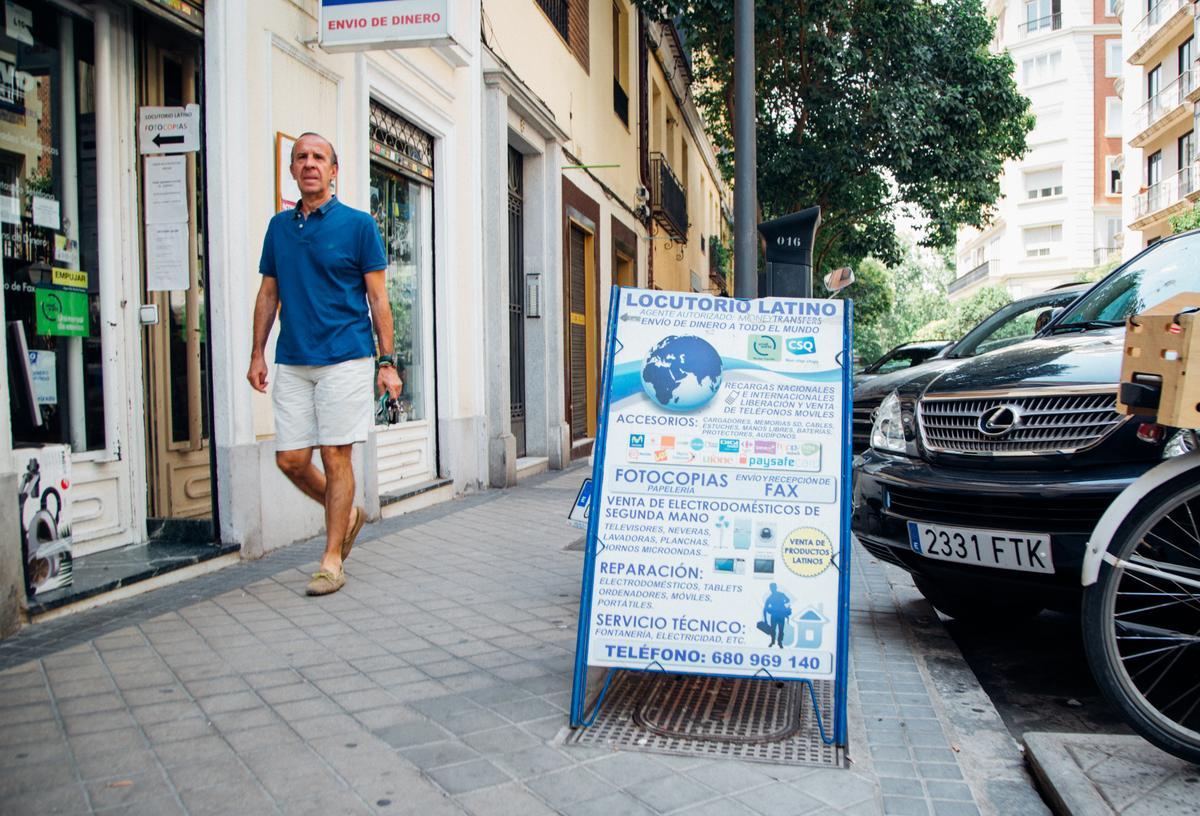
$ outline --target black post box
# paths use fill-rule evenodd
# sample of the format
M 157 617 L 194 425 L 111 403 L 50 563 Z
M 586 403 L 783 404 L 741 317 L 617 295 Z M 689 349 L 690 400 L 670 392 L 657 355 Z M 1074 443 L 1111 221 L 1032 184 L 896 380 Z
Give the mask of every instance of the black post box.
M 818 205 L 766 222 L 760 223 L 758 228 L 766 243 L 765 270 L 759 274 L 758 297 L 793 297 L 812 298 L 812 257 L 815 235 L 821 220 L 821 211 Z

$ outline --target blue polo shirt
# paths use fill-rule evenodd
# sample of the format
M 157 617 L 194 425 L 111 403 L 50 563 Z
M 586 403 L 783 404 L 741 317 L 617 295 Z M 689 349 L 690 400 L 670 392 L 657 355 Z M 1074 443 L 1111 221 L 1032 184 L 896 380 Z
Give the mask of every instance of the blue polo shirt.
M 370 214 L 345 206 L 334 197 L 304 218 L 299 206 L 279 213 L 270 220 L 264 241 L 259 273 L 276 278 L 278 285 L 281 329 L 276 349 L 276 363 L 294 365 L 327 365 L 374 355 L 375 349 L 363 274 L 386 269 L 386 259 L 377 224 Z

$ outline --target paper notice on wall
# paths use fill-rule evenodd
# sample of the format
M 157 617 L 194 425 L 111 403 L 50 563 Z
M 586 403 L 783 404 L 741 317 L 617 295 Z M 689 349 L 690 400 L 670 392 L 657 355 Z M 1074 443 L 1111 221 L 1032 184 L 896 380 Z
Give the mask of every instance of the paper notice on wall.
M 188 261 L 189 227 L 186 223 L 179 224 L 148 224 L 145 228 L 147 291 L 177 291 L 186 290 L 189 285 L 189 265 Z
M 32 32 L 33 20 L 33 14 L 31 10 L 8 0 L 5 2 L 6 11 L 5 30 L 7 36 L 21 43 L 31 46 L 35 44 Z
M 20 197 L 14 196 L 0 195 L 0 223 L 20 224 L 21 220 L 21 212 Z
M 57 405 L 58 401 L 57 391 L 56 352 L 43 350 L 30 350 L 28 354 L 35 398 L 38 405 Z
M 57 230 L 61 228 L 60 217 L 60 205 L 56 199 L 35 194 L 32 198 L 32 209 L 34 226 Z
M 146 156 L 144 163 L 144 223 L 149 224 L 172 224 L 187 223 L 189 219 L 186 177 L 186 157 L 182 155 L 165 155 L 161 156 Z
M 68 268 L 77 269 L 79 265 L 79 253 L 78 242 L 70 239 L 66 236 L 61 234 L 55 234 L 55 240 L 54 259 L 56 264 L 60 264 Z

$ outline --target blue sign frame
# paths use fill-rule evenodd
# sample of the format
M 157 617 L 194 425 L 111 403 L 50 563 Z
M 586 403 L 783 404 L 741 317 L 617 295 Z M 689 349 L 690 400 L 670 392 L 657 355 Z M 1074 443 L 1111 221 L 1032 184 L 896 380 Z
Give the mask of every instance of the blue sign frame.
M 839 571 L 837 643 L 837 664 L 834 679 L 834 710 L 833 737 L 827 735 L 811 679 L 789 680 L 807 686 L 822 741 L 846 748 L 848 741 L 847 706 L 850 609 L 850 579 L 852 548 L 850 529 L 851 506 L 852 420 L 852 370 L 853 302 L 847 299 L 844 303 L 843 334 L 841 358 L 843 399 L 842 404 L 843 439 L 841 469 L 842 482 L 841 489 L 840 547 L 836 564 Z M 574 728 L 590 726 L 599 712 L 616 668 L 609 668 L 603 686 L 590 714 L 586 711 L 588 670 L 587 663 L 595 563 L 596 556 L 604 546 L 598 539 L 599 513 L 591 513 L 588 522 L 582 580 L 570 717 L 570 724 Z M 611 291 L 605 355 L 601 384 L 602 398 L 597 434 L 593 449 L 593 463 L 591 507 L 597 507 L 601 504 L 615 354 L 620 347 L 617 337 L 622 287 L 614 286 Z M 673 670 L 669 673 L 740 679 L 746 679 L 745 675 L 732 675 L 703 671 Z M 621 669 L 628 671 L 665 672 L 664 668 L 653 663 L 642 669 Z M 770 673 L 763 669 L 760 675 L 763 679 L 772 679 Z

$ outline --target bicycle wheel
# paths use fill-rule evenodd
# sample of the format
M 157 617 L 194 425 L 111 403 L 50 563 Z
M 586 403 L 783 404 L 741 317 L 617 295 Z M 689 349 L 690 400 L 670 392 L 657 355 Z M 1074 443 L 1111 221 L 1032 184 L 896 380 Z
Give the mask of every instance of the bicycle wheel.
M 1108 551 L 1124 564 L 1103 564 L 1097 583 L 1085 589 L 1083 604 L 1083 631 L 1087 657 L 1094 676 L 1105 695 L 1139 734 L 1161 749 L 1193 763 L 1200 763 L 1200 472 L 1189 471 L 1162 486 L 1136 506 L 1117 529 Z

